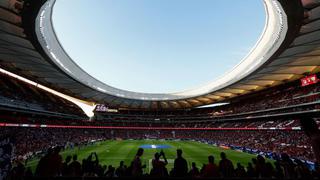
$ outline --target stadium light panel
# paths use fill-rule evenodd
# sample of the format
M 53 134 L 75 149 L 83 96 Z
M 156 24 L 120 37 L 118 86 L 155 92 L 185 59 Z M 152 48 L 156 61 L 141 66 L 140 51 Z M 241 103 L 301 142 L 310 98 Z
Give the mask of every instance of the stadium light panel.
M 226 105 L 231 104 L 228 102 L 224 102 L 226 103 L 216 103 L 202 106 L 196 107 L 197 108 L 201 108 L 214 107 Z

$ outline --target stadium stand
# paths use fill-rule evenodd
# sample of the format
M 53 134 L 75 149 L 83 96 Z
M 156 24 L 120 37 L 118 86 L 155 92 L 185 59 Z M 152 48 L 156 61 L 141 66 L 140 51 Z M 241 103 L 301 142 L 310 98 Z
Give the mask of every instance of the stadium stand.
M 3 74 L 0 82 L 2 86 L 1 93 L 1 102 L 2 112 L 0 117 L 1 135 L 11 135 L 14 139 L 15 154 L 12 160 L 15 162 L 9 177 L 13 179 L 23 176 L 46 176 L 65 175 L 69 173 L 78 175 L 108 177 L 119 176 L 132 176 L 131 171 L 121 175 L 116 175 L 114 167 L 110 167 L 111 170 L 101 170 L 102 164 L 97 165 L 96 170 L 87 170 L 85 166 L 74 172 L 68 172 L 61 168 L 52 173 L 42 169 L 40 173 L 27 170 L 21 162 L 28 162 L 29 159 L 51 153 L 50 147 L 61 147 L 65 149 L 84 146 L 94 141 L 125 139 L 174 139 L 193 140 L 230 148 L 247 152 L 263 155 L 263 157 L 275 159 L 277 163 L 274 165 L 278 170 L 269 167 L 267 175 L 260 172 L 259 167 L 252 162 L 252 167 L 255 173 L 250 174 L 249 168 L 244 168 L 240 164 L 231 172 L 230 176 L 235 177 L 294 177 L 317 176 L 318 165 L 314 164 L 313 170 L 306 168 L 306 162 L 316 162 L 309 137 L 305 135 L 300 124 L 300 116 L 292 118 L 291 113 L 318 109 L 318 95 L 319 87 L 315 85 L 304 87 L 296 86 L 296 82 L 287 85 L 283 94 L 280 90 L 284 87 L 278 87 L 253 95 L 246 97 L 238 103 L 234 102 L 228 105 L 218 107 L 155 113 L 136 111 L 121 110 L 116 113 L 99 112 L 95 120 L 89 121 L 83 118 L 83 113 L 75 106 L 62 99 L 37 88 L 8 77 Z M 278 169 L 285 169 L 282 157 L 289 157 L 295 175 L 288 174 Z M 219 177 L 224 177 L 222 170 L 218 169 L 218 174 L 209 175 L 205 167 L 193 176 L 204 177 L 210 176 Z M 174 176 L 173 172 L 163 173 L 156 175 L 152 172 L 140 175 L 148 177 Z M 288 117 L 279 115 L 284 113 L 283 108 L 287 110 Z M 315 118 L 315 122 L 320 126 L 320 119 Z M 306 170 L 298 172 L 298 167 Z M 260 113 L 267 117 L 259 118 Z M 33 113 L 37 111 L 47 115 Z M 256 101 L 257 96 L 263 97 Z M 51 115 L 53 113 L 59 114 L 60 116 Z M 22 112 L 15 109 L 23 109 Z M 294 108 L 289 107 L 294 104 Z
M 64 115 L 64 117 L 67 115 L 72 116 L 76 118 L 86 117 L 85 116 L 82 110 L 77 106 L 68 101 L 54 95 L 50 93 L 40 89 L 35 86 L 31 85 L 15 79 L 7 75 L 0 73 L 0 87 L 1 85 L 0 94 L 0 107 L 15 110 L 35 112 L 40 112 L 48 114 Z
M 124 139 L 175 139 L 194 140 L 209 143 L 218 146 L 225 146 L 244 151 L 255 151 L 255 154 L 260 154 L 267 158 L 280 159 L 282 154 L 286 154 L 291 158 L 302 164 L 308 162 L 316 162 L 309 139 L 302 130 L 299 118 L 285 117 L 280 116 L 263 118 L 256 118 L 236 120 L 229 120 L 229 116 L 238 116 L 238 111 L 226 114 L 216 114 L 211 112 L 218 111 L 227 111 L 231 108 L 237 109 L 237 106 L 232 104 L 218 107 L 160 113 L 156 115 L 147 112 L 127 111 L 121 111 L 117 113 L 100 113 L 96 120 L 90 121 L 81 118 L 77 119 L 38 115 L 31 113 L 6 111 L 2 110 L 0 125 L 3 135 L 7 134 L 14 138 L 16 152 L 13 161 L 18 162 L 28 161 L 28 159 L 46 154 L 48 149 L 55 147 L 61 147 L 65 149 L 72 147 L 85 146 L 93 141 Z M 15 89 L 14 93 L 8 89 L 2 90 L 1 96 L 8 98 L 19 99 L 23 99 L 25 104 L 32 103 L 37 104 L 44 110 L 58 112 L 59 109 L 50 109 L 48 104 L 56 104 L 57 101 L 64 111 L 60 112 L 78 112 L 67 103 L 63 103 L 64 101 L 52 95 L 46 95 L 44 99 L 37 99 L 36 96 L 25 93 L 24 96 L 36 99 L 29 98 L 24 99 L 14 94 L 23 94 L 24 91 L 35 92 L 34 94 L 46 93 L 34 88 L 17 82 L 13 79 L 1 80 L 5 89 L 10 87 Z M 295 99 L 300 93 L 313 95 L 317 94 L 318 86 L 311 86 L 304 88 L 298 87 L 296 91 L 293 86 L 287 87 L 294 95 L 289 98 L 287 93 L 279 94 L 275 99 L 280 100 L 287 99 L 289 103 Z M 252 113 L 270 108 L 267 103 L 260 103 L 269 101 L 271 96 L 277 94 L 277 89 L 273 90 L 272 91 L 262 92 L 267 94 L 256 103 L 259 105 L 250 105 L 255 108 L 247 111 Z M 245 99 L 250 103 L 257 97 L 253 96 Z M 14 167 L 12 171 L 12 176 L 18 176 Z M 320 126 L 320 119 L 315 119 L 318 126 Z M 313 99 L 307 103 L 317 102 L 317 99 Z M 98 174 L 104 177 L 104 173 L 90 172 Z M 207 176 L 199 172 L 196 176 Z M 23 107 L 32 110 L 31 105 Z M 237 176 L 245 177 L 247 176 L 243 173 Z M 32 172 L 24 172 L 31 176 Z M 17 103 L 10 101 L 13 106 Z M 296 106 L 303 106 L 304 102 Z M 312 175 L 309 169 L 307 174 Z M 22 166 L 22 164 L 17 163 L 17 166 Z M 214 120 L 218 116 L 220 120 Z M 299 166 L 295 162 L 293 166 Z M 86 169 L 81 172 L 85 173 Z M 287 103 L 284 107 L 288 107 Z M 201 120 L 197 120 L 200 116 Z M 111 176 L 115 176 L 114 172 Z M 62 173 L 61 168 L 59 173 Z
M 233 98 L 226 98 L 228 104 L 215 107 L 172 109 L 160 110 L 120 108 L 115 112 L 95 112 L 96 116 L 89 121 L 80 108 L 66 100 L 4 74 L 0 73 L 0 146 L 5 145 L 0 154 L 0 176 L 4 168 L 9 168 L 7 179 L 19 179 L 37 177 L 92 177 L 131 177 L 135 176 L 146 177 L 191 177 L 238 178 L 284 178 L 288 179 L 301 178 L 309 178 L 320 179 L 320 159 L 319 134 L 320 120 L 319 114 L 320 108 L 320 85 L 315 83 L 307 86 L 302 86 L 299 78 L 295 81 L 286 82 L 282 84 L 259 91 L 253 91 L 244 95 L 238 95 Z M 98 154 L 87 154 L 88 158 L 80 163 L 76 156 L 64 162 L 61 155 L 61 150 L 90 146 L 94 142 L 108 140 L 122 140 L 126 139 L 148 139 L 187 140 L 200 142 L 219 147 L 225 147 L 238 151 L 255 154 L 257 156 L 244 168 L 240 163 L 228 161 L 228 155 L 221 154 L 222 160 L 218 163 L 212 155 L 208 154 L 208 162 L 199 170 L 195 164 L 189 169 L 184 168 L 184 155 L 177 152 L 177 162 L 173 169 L 166 169 L 167 161 L 159 160 L 159 156 L 165 157 L 165 154 L 156 154 L 152 162 L 153 169 L 149 172 L 142 172 L 141 158 L 145 155 L 140 149 L 130 165 L 121 163 L 119 167 L 107 166 L 98 161 Z M 47 0 L 0 0 L 0 40 L 1 46 L 0 67 L 36 80 L 58 90 L 58 83 L 54 84 L 52 78 L 50 83 L 41 78 L 33 76 L 38 69 L 32 65 L 36 60 L 53 74 L 57 74 L 72 85 L 78 82 L 68 79 L 59 70 L 53 69 L 47 59 L 39 56 L 45 56 L 34 33 L 34 21 L 36 10 Z M 296 28 L 288 35 L 292 42 L 295 34 L 305 35 L 312 40 L 308 45 L 299 44 L 299 39 L 289 46 L 291 41 L 286 44 L 294 53 L 300 53 L 292 50 L 298 46 L 310 46 L 318 43 L 307 35 L 319 32 L 314 27 L 319 27 L 319 0 L 303 0 L 298 3 L 304 10 L 304 21 L 294 26 L 291 20 L 289 25 Z M 40 158 L 35 171 L 27 168 L 28 161 L 34 158 Z M 90 94 L 92 89 L 78 84 L 78 90 Z M 67 89 L 60 89 L 63 93 L 74 95 Z M 314 66 L 313 62 L 308 60 L 307 66 Z M 21 67 L 33 69 L 33 74 Z M 13 164 L 13 167 L 3 167 L 3 164 Z M 302 73 L 309 75 L 309 71 L 303 69 Z M 272 159 L 276 162 L 272 165 L 267 159 Z M 293 71 L 298 74 L 301 70 L 297 68 Z M 280 1 L 285 4 L 290 8 L 287 1 Z M 17 57 L 16 63 L 9 62 Z M 29 60 L 31 65 L 24 65 Z M 15 152 L 9 155 L 5 152 Z M 319 76 L 318 70 L 314 75 Z M 117 105 L 109 104 L 113 108 Z M 282 50 L 288 53 L 283 46 Z M 318 56 L 310 53 L 310 56 Z
M 302 87 L 300 85 L 300 80 L 280 86 L 275 87 L 264 91 L 246 96 L 241 96 L 230 100 L 229 104 L 220 106 L 213 108 L 208 108 L 188 109 L 172 111 L 163 111 L 155 112 L 127 110 L 119 110 L 119 113 L 97 112 L 97 120 L 101 119 L 111 121 L 116 120 L 153 121 L 156 119 L 165 121 L 169 120 L 173 122 L 175 121 L 179 122 L 186 121 L 195 121 L 220 120 L 237 120 L 261 118 L 265 118 L 266 115 L 281 116 L 292 114 L 303 114 L 312 113 L 316 114 L 320 109 L 320 89 L 318 84 Z
M 294 170 L 298 166 L 305 168 L 301 160 L 314 160 L 313 154 L 310 151 L 310 145 L 308 142 L 308 138 L 300 131 L 243 131 L 193 131 L 192 133 L 185 131 L 175 131 L 175 135 L 174 138 L 171 131 L 135 130 L 136 131 L 120 130 L 113 130 L 112 133 L 99 129 L 75 129 L 27 128 L 22 128 L 12 127 L 2 129 L 4 132 L 13 133 L 17 143 L 16 146 L 16 155 L 15 162 L 23 162 L 20 160 L 27 159 L 35 155 L 39 155 L 52 152 L 50 151 L 46 151 L 52 147 L 58 147 L 69 148 L 89 144 L 94 140 L 102 140 L 119 138 L 126 139 L 144 139 L 149 137 L 171 139 L 193 139 L 219 145 L 230 146 L 234 148 L 259 149 L 259 152 L 266 152 L 265 157 L 274 158 L 283 166 L 280 159 L 285 157 L 287 153 L 292 158 L 296 159 L 295 163 L 291 162 Z M 57 175 L 63 171 L 63 169 L 58 169 L 52 174 L 44 174 L 40 174 L 44 176 L 52 176 Z M 17 176 L 15 173 L 17 167 L 12 170 L 12 176 Z M 94 170 L 95 176 L 99 174 L 103 176 L 104 173 L 99 173 Z M 311 177 L 311 171 L 307 170 L 307 175 Z M 255 171 L 259 171 L 257 165 L 254 165 Z M 258 177 L 269 177 L 270 176 L 259 175 L 255 175 Z M 49 164 L 43 168 L 52 168 Z M 57 167 L 62 167 L 62 160 L 59 160 L 61 164 Z M 270 177 L 276 177 L 276 175 L 272 173 Z M 24 164 L 17 163 L 17 166 L 22 166 Z M 301 174 L 293 176 L 296 177 L 301 177 Z M 86 169 L 81 172 L 86 174 Z M 272 172 L 275 170 L 272 167 Z
M 26 117 L 14 118 L 11 116 L 6 116 L 2 115 L 1 117 L 0 115 L 2 126 L 8 126 L 11 124 L 25 124 L 50 125 L 58 125 L 86 127 L 92 127 L 96 126 L 103 127 L 131 127 L 154 128 L 198 128 L 202 129 L 209 128 L 230 128 L 266 129 L 291 130 L 301 130 L 301 128 L 299 120 L 285 120 L 281 119 L 267 120 L 259 120 L 261 121 L 254 120 L 232 121 L 208 122 L 195 122 L 177 123 L 165 122 L 161 123 L 157 122 L 138 122 L 118 121 L 114 121 L 110 122 L 106 121 L 94 121 L 82 120 L 62 119 L 46 117 Z M 320 120 L 316 120 L 319 127 L 320 125 Z
M 26 159 L 32 156 L 34 152 L 45 151 L 50 147 L 59 146 L 67 147 L 69 143 L 76 144 L 87 143 L 92 140 L 105 139 L 144 139 L 148 138 L 159 139 L 179 139 L 202 140 L 213 143 L 243 147 L 252 149 L 256 149 L 262 152 L 272 152 L 276 154 L 286 153 L 293 158 L 297 158 L 304 160 L 315 161 L 315 160 L 311 151 L 310 152 L 311 146 L 308 142 L 308 138 L 300 131 L 258 130 L 251 131 L 240 130 L 226 131 L 228 130 L 205 131 L 194 130 L 190 131 L 174 130 L 175 135 L 172 134 L 173 130 L 149 130 L 145 129 L 128 131 L 129 130 L 119 130 L 115 129 L 110 131 L 95 129 L 75 129 L 53 128 L 3 128 L 4 131 L 15 132 L 14 135 L 17 142 L 16 147 L 16 158 Z

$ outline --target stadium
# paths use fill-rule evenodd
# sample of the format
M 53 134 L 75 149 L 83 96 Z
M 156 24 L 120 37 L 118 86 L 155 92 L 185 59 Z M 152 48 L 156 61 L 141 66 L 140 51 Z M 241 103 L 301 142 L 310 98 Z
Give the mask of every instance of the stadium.
M 124 177 L 165 178 L 255 178 L 259 179 L 278 178 L 294 179 L 299 178 L 320 179 L 320 88 L 319 84 L 320 58 L 319 44 L 320 30 L 320 0 L 262 0 L 266 18 L 263 31 L 258 40 L 244 59 L 230 70 L 218 78 L 196 88 L 177 92 L 161 93 L 138 92 L 115 87 L 104 82 L 89 73 L 69 55 L 58 36 L 54 26 L 54 8 L 59 0 L 0 0 L 0 143 L 0 179 L 57 178 L 119 178 Z

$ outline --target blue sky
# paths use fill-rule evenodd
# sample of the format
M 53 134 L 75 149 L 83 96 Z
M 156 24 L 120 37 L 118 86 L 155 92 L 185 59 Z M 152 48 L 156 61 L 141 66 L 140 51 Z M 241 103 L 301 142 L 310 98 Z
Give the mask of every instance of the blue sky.
M 53 18 L 54 26 L 60 41 L 69 55 L 89 74 L 110 85 L 118 88 L 132 91 L 154 93 L 176 92 L 197 87 L 217 78 L 237 64 L 249 51 L 255 44 L 263 30 L 265 21 L 265 14 L 262 0 L 241 0 L 237 1 L 213 0 L 57 0 L 54 11 Z

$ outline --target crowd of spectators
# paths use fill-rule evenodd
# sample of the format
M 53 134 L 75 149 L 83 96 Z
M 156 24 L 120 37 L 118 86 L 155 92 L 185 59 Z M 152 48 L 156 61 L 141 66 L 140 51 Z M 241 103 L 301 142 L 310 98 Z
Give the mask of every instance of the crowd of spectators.
M 57 125 L 63 125 L 86 126 L 99 126 L 122 127 L 143 127 L 147 128 L 151 127 L 155 128 L 159 127 L 180 128 L 256 128 L 263 129 L 267 128 L 280 129 L 290 129 L 294 128 L 296 129 L 300 129 L 300 120 L 296 119 L 288 119 L 274 118 L 270 118 L 270 120 L 247 120 L 225 121 L 210 121 L 212 120 L 204 121 L 184 121 L 180 122 L 162 121 L 156 121 L 148 122 L 142 121 L 138 122 L 132 121 L 120 121 L 116 120 L 108 121 L 96 121 L 80 120 L 57 118 L 31 117 L 13 117 L 4 115 L 0 115 L 0 123 L 30 124 Z M 316 122 L 320 128 L 320 118 L 315 118 Z
M 271 162 L 267 162 L 263 156 L 259 155 L 250 162 L 249 161 L 246 168 L 239 163 L 235 165 L 228 158 L 226 153 L 221 152 L 220 156 L 221 160 L 216 163 L 214 155 L 208 155 L 208 161 L 199 169 L 194 161 L 192 162 L 192 166 L 189 170 L 186 159 L 183 155 L 183 150 L 177 148 L 177 154 L 173 166 L 171 170 L 166 167 L 168 163 L 164 152 L 162 150 L 160 153 L 156 152 L 152 161 L 152 168 L 150 172 L 145 173 L 146 164 L 143 164 L 142 159 L 145 149 L 139 148 L 136 154 L 132 159 L 130 165 L 125 165 L 123 161 L 121 161 L 119 167 L 107 166 L 99 162 L 99 158 L 97 154 L 93 152 L 87 158 L 82 160 L 81 164 L 76 155 L 70 156 L 67 156 L 64 162 L 60 154 L 61 148 L 59 147 L 55 147 L 49 149 L 46 153 L 40 160 L 37 165 L 35 173 L 32 172 L 30 168 L 26 168 L 22 162 L 17 162 L 9 174 L 8 179 L 15 179 L 30 178 L 34 176 L 39 177 L 105 177 L 109 178 L 118 177 L 141 177 L 162 178 L 166 177 L 177 178 L 185 178 L 189 177 L 194 178 L 256 178 L 260 179 L 267 178 L 283 178 L 287 179 L 304 178 L 309 179 L 320 178 L 320 169 L 317 163 L 314 170 L 310 170 L 303 161 L 290 159 L 288 155 L 284 153 L 277 159 L 273 166 Z
M 249 118 L 253 118 L 256 116 L 272 115 L 293 112 L 308 111 L 317 109 L 320 110 L 320 86 L 317 84 L 301 87 L 299 80 L 295 82 L 271 88 L 264 91 L 238 97 L 230 100 L 230 104 L 213 107 L 188 109 L 184 110 L 169 111 L 157 111 L 157 112 L 121 110 L 117 113 L 104 113 L 98 112 L 100 119 L 105 120 L 134 120 L 132 121 L 147 120 L 152 121 L 155 119 L 175 121 L 174 120 L 182 121 L 186 120 L 190 121 L 195 120 L 204 120 L 208 119 L 215 120 L 220 119 L 243 118 L 241 119 Z
M 133 111 L 121 110 L 117 113 L 96 113 L 97 120 L 104 121 L 132 121 L 136 122 L 141 121 L 153 121 L 157 120 L 173 122 L 190 121 L 223 120 L 227 119 L 228 120 L 232 119 L 236 120 L 269 115 L 274 115 L 293 112 L 311 111 L 316 109 L 320 109 L 320 103 L 316 103 L 320 100 L 320 86 L 317 84 L 303 87 L 299 85 L 299 81 L 271 88 L 265 91 L 241 97 L 231 101 L 231 103 L 226 105 L 210 108 L 200 108 L 172 111 L 161 111 L 157 112 L 149 111 Z M 0 105 L 22 108 L 28 110 L 35 110 L 55 112 L 67 114 L 73 114 L 81 117 L 85 117 L 81 109 L 74 104 L 68 101 L 49 93 L 34 86 L 8 76 L 4 74 L 0 74 L 0 84 L 2 88 L 0 90 Z
M 3 135 L 4 133 L 11 134 L 15 141 L 15 159 L 28 159 L 36 154 L 40 154 L 48 148 L 56 146 L 71 147 L 87 143 L 98 140 L 113 139 L 188 139 L 208 142 L 212 144 L 236 147 L 252 149 L 263 152 L 277 154 L 286 153 L 291 157 L 297 158 L 304 160 L 315 161 L 309 139 L 302 131 L 278 130 L 249 130 L 245 131 L 241 130 L 228 130 L 206 131 L 194 130 L 190 131 L 182 130 L 142 130 L 98 129 L 73 129 L 51 128 L 31 128 L 10 127 L 6 128 L 1 128 Z
M 294 106 L 306 103 L 315 102 L 320 100 L 320 86 L 318 84 L 303 87 L 294 83 L 293 85 L 284 85 L 287 87 L 277 87 L 270 90 L 268 92 L 247 98 L 237 103 L 232 104 L 228 106 L 223 107 L 213 111 L 212 114 L 217 116 L 221 115 L 232 114 L 238 114 L 247 112 L 251 112 L 283 107 Z M 260 96 L 263 95 L 263 98 L 259 98 L 258 96 L 262 97 Z
M 74 114 L 81 119 L 45 118 L 35 116 L 18 118 L 4 115 L 0 116 L 0 123 L 33 124 L 58 125 L 93 126 L 132 127 L 143 127 L 145 130 L 97 129 L 80 129 L 34 128 L 6 127 L 1 129 L 1 134 L 11 134 L 15 140 L 15 160 L 25 160 L 37 154 L 41 154 L 52 147 L 66 147 L 80 146 L 97 140 L 112 139 L 144 139 L 148 138 L 163 139 L 191 139 L 224 146 L 235 147 L 245 150 L 251 149 L 261 152 L 272 153 L 280 156 L 283 152 L 290 157 L 298 159 L 294 167 L 304 169 L 299 160 L 315 161 L 309 138 L 301 131 L 299 120 L 295 119 L 266 118 L 259 120 L 255 117 L 320 109 L 320 88 L 317 84 L 304 87 L 299 86 L 295 82 L 287 84 L 241 98 L 227 105 L 211 108 L 200 108 L 196 109 L 170 112 L 165 111 L 161 112 L 130 112 L 108 113 L 102 116 L 98 115 L 94 121 L 83 120 L 83 112 L 75 105 L 65 100 L 40 89 L 32 85 L 20 81 L 0 73 L 0 105 L 28 110 L 47 111 L 68 114 Z M 218 165 L 214 165 L 214 157 L 208 156 L 208 166 L 200 170 L 192 169 L 190 173 L 201 177 L 212 176 L 217 177 L 224 176 Z M 249 165 L 246 172 L 241 165 L 232 172 L 232 176 L 243 177 L 255 174 L 249 170 L 260 166 Z M 178 128 L 222 128 L 221 130 L 152 130 L 147 129 L 151 127 L 155 128 L 159 127 Z M 111 167 L 104 171 L 100 171 L 97 176 L 116 176 L 116 168 Z M 268 164 L 264 166 L 268 166 L 268 174 L 277 177 L 282 176 L 280 172 L 271 169 Z M 154 161 L 154 166 L 164 166 L 165 162 L 160 162 L 159 158 L 160 154 L 156 154 Z M 163 173 L 156 170 L 149 175 L 174 176 L 171 172 Z M 262 130 L 224 130 L 223 128 L 256 128 Z M 47 156 L 59 157 L 59 150 L 48 151 Z M 84 161 L 81 170 L 81 175 L 86 174 L 86 166 Z M 60 169 L 55 172 L 62 176 L 65 172 Z M 211 169 L 210 172 L 216 172 L 209 175 L 205 173 L 206 169 Z M 16 175 L 15 171 L 22 167 L 16 166 L 12 172 Z M 256 172 L 255 177 L 266 177 Z M 99 159 L 93 153 L 90 159 Z M 96 166 L 100 163 L 94 163 L 87 166 Z M 320 127 L 320 119 L 315 120 Z M 300 177 L 301 171 L 294 176 Z M 46 169 L 39 171 L 46 173 Z M 67 162 L 63 167 L 69 166 Z
M 164 110 L 163 114 L 158 114 L 150 115 L 146 115 L 142 113 L 133 115 L 126 114 L 121 112 L 117 113 L 96 113 L 96 120 L 103 121 L 112 121 L 123 122 L 127 121 L 127 122 L 131 121 L 138 122 L 147 122 L 145 121 L 154 122 L 158 121 L 165 122 L 171 122 L 171 123 L 203 121 L 209 121 L 240 120 L 266 118 L 270 117 L 288 115 L 298 113 L 315 113 L 320 111 L 320 101 L 316 101 L 318 102 L 306 103 L 295 106 L 279 108 L 274 108 L 256 111 L 245 112 L 241 113 L 229 113 L 231 112 L 226 113 L 225 109 L 215 108 L 210 110 L 210 112 L 215 111 L 223 112 L 224 113 L 216 114 L 210 113 L 205 111 L 201 114 L 197 114 L 196 112 L 191 112 L 187 113 L 183 112 L 177 113 L 174 115 L 168 113 L 167 115 Z

